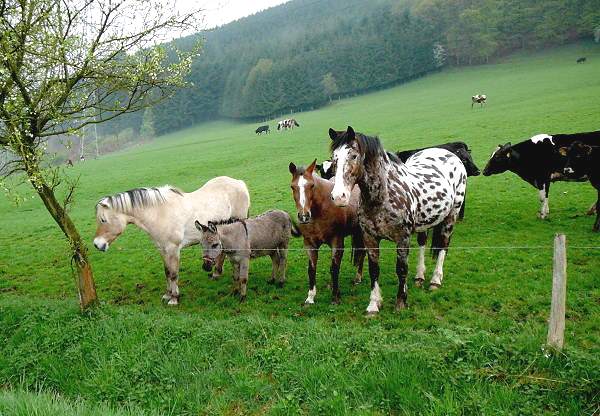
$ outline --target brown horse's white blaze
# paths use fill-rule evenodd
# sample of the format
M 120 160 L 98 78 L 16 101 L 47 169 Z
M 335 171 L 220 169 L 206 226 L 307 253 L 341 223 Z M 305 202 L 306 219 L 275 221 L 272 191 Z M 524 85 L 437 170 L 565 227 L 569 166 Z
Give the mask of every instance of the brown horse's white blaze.
M 180 262 L 180 252 L 182 248 L 200 243 L 201 234 L 194 225 L 194 220 L 205 222 L 227 220 L 233 218 L 243 219 L 247 217 L 250 204 L 249 194 L 245 182 L 227 177 L 218 177 L 209 181 L 201 188 L 189 194 L 170 186 L 134 189 L 101 199 L 96 206 L 97 228 L 93 244 L 98 250 L 107 251 L 111 244 L 125 229 L 128 224 L 134 224 L 146 232 L 153 240 L 163 259 L 167 285 L 166 292 L 163 297 L 171 306 L 179 303 L 178 277 Z
M 369 272 L 371 279 L 371 294 L 367 312 L 372 315 L 378 312 L 382 303 L 381 291 L 378 283 L 379 271 L 379 243 L 384 239 L 396 242 L 396 273 L 398 277 L 397 310 L 406 307 L 407 292 L 406 279 L 408 268 L 408 255 L 410 235 L 415 232 L 419 235 L 419 263 L 417 269 L 416 283 L 421 284 L 424 279 L 425 268 L 424 251 L 428 229 L 433 228 L 432 249 L 438 260 L 429 287 L 435 289 L 441 285 L 443 277 L 443 266 L 452 231 L 463 203 L 466 187 L 466 170 L 458 157 L 449 151 L 441 149 L 426 149 L 415 154 L 404 163 L 395 155 L 385 151 L 378 138 L 365 136 L 348 127 L 347 131 L 337 132 L 331 128 L 329 132 L 332 142 L 332 149 L 336 175 L 331 197 L 337 206 L 347 206 L 350 194 L 357 185 L 362 195 L 359 210 L 359 220 L 369 258 Z
M 291 187 L 296 206 L 299 223 L 298 227 L 304 239 L 304 243 L 309 260 L 308 269 L 309 289 L 305 304 L 314 304 L 316 294 L 316 274 L 319 248 L 323 244 L 329 245 L 332 249 L 332 260 L 330 269 L 332 281 L 332 303 L 339 303 L 340 299 L 339 282 L 339 272 L 344 250 L 344 238 L 349 235 L 352 237 L 352 246 L 356 253 L 354 257 L 354 264 L 357 268 L 355 283 L 362 281 L 362 268 L 365 254 L 363 249 L 362 237 L 357 217 L 358 204 L 360 199 L 358 188 L 354 193 L 347 207 L 341 208 L 336 206 L 330 199 L 330 194 L 333 184 L 329 181 L 323 179 L 314 172 L 316 164 L 316 160 L 306 168 L 290 163 L 289 170 L 292 175 Z

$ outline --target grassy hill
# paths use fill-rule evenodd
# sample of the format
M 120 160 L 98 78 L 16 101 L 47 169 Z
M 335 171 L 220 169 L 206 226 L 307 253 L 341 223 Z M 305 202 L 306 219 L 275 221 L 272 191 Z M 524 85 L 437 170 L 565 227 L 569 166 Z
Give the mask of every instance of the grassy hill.
M 300 239 L 293 242 L 288 265 L 288 282 L 284 290 L 269 286 L 270 261 L 260 259 L 251 264 L 248 300 L 241 305 L 230 293 L 229 265 L 224 279 L 213 282 L 201 271 L 198 247 L 184 250 L 180 275 L 181 305 L 175 309 L 161 305 L 164 278 L 161 260 L 148 237 L 134 227 L 127 230 L 106 253 L 93 252 L 91 258 L 103 307 L 88 316 L 77 315 L 73 279 L 63 240 L 39 200 L 24 186 L 18 190 L 29 198 L 17 208 L 5 197 L 0 205 L 0 387 L 57 393 L 75 403 L 79 400 L 113 407 L 128 406 L 170 414 L 354 413 L 363 414 L 592 414 L 597 407 L 600 377 L 600 235 L 591 233 L 592 219 L 583 215 L 597 195 L 588 183 L 552 185 L 549 220 L 537 220 L 537 191 L 512 174 L 469 180 L 466 219 L 456 227 L 442 289 L 433 294 L 409 285 L 409 310 L 393 313 L 396 281 L 393 252 L 383 252 L 381 282 L 385 305 L 379 317 L 368 321 L 363 317 L 369 296 L 368 282 L 352 288 L 353 269 L 346 258 L 341 275 L 342 305 L 330 306 L 328 252 L 320 255 L 317 304 L 307 309 L 301 306 L 307 292 L 306 259 Z M 227 175 L 245 180 L 251 192 L 253 215 L 275 207 L 296 214 L 289 186 L 288 163 L 304 164 L 329 157 L 327 129 L 352 125 L 357 131 L 380 136 L 387 150 L 406 149 L 459 139 L 467 142 L 480 169 L 498 143 L 521 141 L 535 134 L 600 130 L 600 48 L 592 44 L 579 44 L 542 53 L 517 55 L 493 65 L 446 71 L 395 88 L 338 102 L 318 111 L 295 114 L 302 127 L 292 131 L 255 137 L 255 125 L 217 121 L 156 139 L 153 143 L 78 164 L 68 172 L 80 181 L 72 214 L 82 233 L 92 240 L 95 228 L 94 205 L 103 196 L 136 187 L 170 184 L 191 192 L 213 176 Z M 551 287 L 553 235 L 565 231 L 570 245 L 566 353 L 548 357 L 543 353 Z M 13 414 L 14 393 L 0 394 L 0 414 Z M 487 93 L 488 107 L 470 109 L 471 94 Z M 54 397 L 42 395 L 31 403 L 54 402 Z M 410 278 L 415 270 L 415 252 L 410 255 Z M 577 56 L 588 56 L 588 64 L 575 65 Z M 429 276 L 434 264 L 428 259 Z

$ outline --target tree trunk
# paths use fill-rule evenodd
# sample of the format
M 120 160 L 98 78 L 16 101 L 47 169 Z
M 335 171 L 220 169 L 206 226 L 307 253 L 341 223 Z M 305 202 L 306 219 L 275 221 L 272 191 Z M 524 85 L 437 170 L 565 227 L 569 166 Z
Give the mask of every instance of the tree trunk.
M 72 250 L 72 263 L 75 267 L 77 272 L 77 277 L 76 282 L 78 291 L 80 307 L 82 311 L 97 304 L 98 300 L 91 265 L 88 260 L 87 249 L 70 217 L 63 207 L 57 200 L 53 190 L 40 177 L 39 172 L 35 172 L 28 170 L 28 175 L 31 179 L 35 189 L 42 200 L 48 211 L 68 239 Z

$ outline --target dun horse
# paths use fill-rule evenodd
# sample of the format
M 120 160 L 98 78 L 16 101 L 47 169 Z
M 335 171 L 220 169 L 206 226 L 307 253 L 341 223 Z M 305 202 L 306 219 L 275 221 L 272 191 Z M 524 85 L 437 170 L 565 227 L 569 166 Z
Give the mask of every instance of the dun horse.
M 248 189 L 243 181 L 222 176 L 212 179 L 199 189 L 188 194 L 168 185 L 158 188 L 147 188 L 135 189 L 100 199 L 96 207 L 97 228 L 93 244 L 98 250 L 107 251 L 110 245 L 125 229 L 128 224 L 134 224 L 146 232 L 153 240 L 163 259 L 167 284 L 167 288 L 163 298 L 170 305 L 177 305 L 179 301 L 178 277 L 180 262 L 180 252 L 182 248 L 200 243 L 201 234 L 194 225 L 194 220 L 198 219 L 202 222 L 228 220 L 234 218 L 242 219 L 247 217 L 250 204 Z
M 272 271 L 271 278 L 268 283 L 273 284 L 278 277 L 278 287 L 284 287 L 288 245 L 291 233 L 296 236 L 300 235 L 293 225 L 288 213 L 278 210 L 272 210 L 258 216 L 245 220 L 235 221 L 220 225 L 210 221 L 206 226 L 196 220 L 195 227 L 202 232 L 203 268 L 209 272 L 218 257 L 224 254 L 229 258 L 233 266 L 235 290 L 239 293 L 241 302 L 246 298 L 249 266 L 250 260 L 257 257 L 270 256 L 272 261 Z
M 371 295 L 367 311 L 370 315 L 378 313 L 383 302 L 378 282 L 379 274 L 379 244 L 382 239 L 396 242 L 396 271 L 398 282 L 396 309 L 407 307 L 407 292 L 408 252 L 411 233 L 417 232 L 420 249 L 415 283 L 421 284 L 424 280 L 425 264 L 424 254 L 428 228 L 434 228 L 432 249 L 437 259 L 437 264 L 429 288 L 434 289 L 441 285 L 443 276 L 443 264 L 455 223 L 463 202 L 466 188 L 467 174 L 459 158 L 449 151 L 435 148 L 418 152 L 404 163 L 395 155 L 384 150 L 378 138 L 355 133 L 351 126 L 341 133 L 329 129 L 336 175 L 331 197 L 336 205 L 343 207 L 351 203 L 353 189 L 357 185 L 361 192 L 359 219 L 368 255 L 371 284 Z
M 304 239 L 304 243 L 309 259 L 308 269 L 309 281 L 309 291 L 305 304 L 313 304 L 316 296 L 316 274 L 319 248 L 322 244 L 326 244 L 332 248 L 332 256 L 330 269 L 332 281 L 332 303 L 339 303 L 340 299 L 339 282 L 339 272 L 344 250 L 344 237 L 351 235 L 353 249 L 356 253 L 354 261 L 357 271 L 354 283 L 361 282 L 364 257 L 362 238 L 357 216 L 360 193 L 358 189 L 354 190 L 346 207 L 337 207 L 332 201 L 330 197 L 333 185 L 330 181 L 324 179 L 313 173 L 316 165 L 316 160 L 306 168 L 297 168 L 294 163 L 290 163 L 289 170 L 292 175 L 291 186 L 298 213 L 299 227 Z

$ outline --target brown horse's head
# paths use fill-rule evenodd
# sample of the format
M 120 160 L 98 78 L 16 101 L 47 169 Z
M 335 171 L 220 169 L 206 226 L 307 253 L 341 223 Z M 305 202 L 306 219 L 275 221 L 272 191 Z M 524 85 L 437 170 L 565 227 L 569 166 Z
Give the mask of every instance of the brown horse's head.
M 94 246 L 101 251 L 107 251 L 110 245 L 117 237 L 123 233 L 128 223 L 128 219 L 127 215 L 114 209 L 108 201 L 107 197 L 98 203 L 96 207 L 97 228 L 93 242 Z
M 292 175 L 291 187 L 296 205 L 298 218 L 299 222 L 303 224 L 310 222 L 312 217 L 311 210 L 313 199 L 315 185 L 315 181 L 313 175 L 317 160 L 315 159 L 307 168 L 297 168 L 294 163 L 290 162 L 289 166 L 289 170 Z

